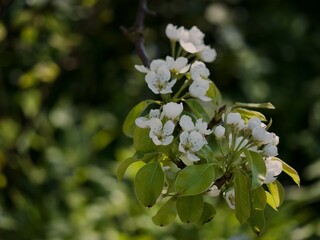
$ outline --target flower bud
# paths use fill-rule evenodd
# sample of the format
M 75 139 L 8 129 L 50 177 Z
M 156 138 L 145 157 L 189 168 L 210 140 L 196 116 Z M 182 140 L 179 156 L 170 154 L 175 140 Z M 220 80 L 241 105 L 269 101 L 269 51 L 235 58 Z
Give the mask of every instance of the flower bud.
M 214 135 L 215 135 L 217 139 L 219 139 L 223 137 L 225 133 L 225 128 L 222 126 L 220 125 L 216 127 L 214 131 Z

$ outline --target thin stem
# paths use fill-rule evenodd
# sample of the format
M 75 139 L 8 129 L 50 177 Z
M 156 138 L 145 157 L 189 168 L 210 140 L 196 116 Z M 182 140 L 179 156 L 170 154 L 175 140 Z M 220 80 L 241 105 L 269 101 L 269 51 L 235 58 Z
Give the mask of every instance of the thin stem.
M 190 84 L 190 82 L 187 78 L 184 83 L 179 90 L 173 97 L 172 100 L 176 100 L 185 88 L 189 86 Z

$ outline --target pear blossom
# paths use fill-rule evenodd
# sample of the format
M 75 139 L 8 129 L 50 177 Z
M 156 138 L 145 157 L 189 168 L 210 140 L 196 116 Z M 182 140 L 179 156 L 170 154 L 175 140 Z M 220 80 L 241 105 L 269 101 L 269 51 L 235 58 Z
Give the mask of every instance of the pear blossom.
M 145 73 L 147 73 L 151 70 L 149 69 L 143 65 L 134 65 L 134 66 L 136 69 L 137 70 L 140 72 Z
M 176 41 L 180 39 L 181 32 L 185 29 L 183 27 L 179 27 L 179 28 L 176 26 L 172 24 L 168 24 L 165 30 L 166 36 L 172 41 Z
M 183 74 L 187 72 L 189 70 L 190 66 L 188 63 L 188 59 L 184 57 L 178 57 L 175 61 L 173 57 L 167 56 L 166 58 L 166 62 L 169 69 L 177 72 Z
M 188 132 L 195 131 L 199 133 L 203 136 L 205 143 L 206 141 L 205 136 L 211 134 L 212 132 L 212 130 L 207 129 L 208 125 L 206 122 L 203 122 L 202 118 L 198 119 L 197 120 L 195 124 L 193 122 L 190 116 L 184 115 L 180 118 L 179 124 L 183 130 Z
M 189 132 L 187 131 L 183 131 L 180 135 L 179 151 L 183 153 L 188 159 L 192 161 L 197 161 L 201 159 L 194 154 L 201 149 L 206 142 L 205 142 L 203 137 L 199 132 L 193 131 Z
M 255 140 L 260 142 L 264 144 L 267 144 L 271 142 L 273 138 L 273 134 L 268 132 L 264 127 L 258 126 L 252 130 L 252 135 L 254 139 Z
M 248 125 L 249 129 L 253 130 L 255 127 L 261 127 L 261 123 L 262 123 L 260 119 L 257 117 L 252 117 L 254 118 L 250 118 L 248 122 Z
M 237 113 L 231 112 L 227 114 L 226 119 L 226 124 L 233 125 L 237 125 L 241 124 L 243 120 L 242 119 L 240 113 Z
M 201 60 L 205 62 L 209 62 L 207 63 L 213 62 L 216 58 L 217 54 L 215 49 L 210 47 L 211 46 L 205 46 L 203 50 L 199 53 L 200 60 Z
M 149 122 L 150 128 L 149 137 L 150 137 L 155 145 L 168 145 L 173 141 L 173 137 L 172 134 L 174 130 L 175 124 L 171 121 L 170 120 L 168 121 L 163 125 L 160 119 L 156 118 L 154 118 Z
M 235 208 L 235 191 L 233 187 L 232 189 L 226 192 L 225 193 L 225 198 L 227 203 L 230 208 L 234 210 Z
M 189 87 L 189 91 L 192 97 L 198 98 L 203 101 L 209 101 L 213 100 L 211 98 L 206 96 L 206 94 L 209 88 L 209 81 L 200 79 L 193 81 L 193 82 Z
M 145 117 L 140 117 L 135 120 L 135 124 L 139 127 L 141 128 L 145 128 L 149 127 L 150 118 L 151 119 L 156 118 L 160 118 L 160 110 L 158 109 L 151 109 L 149 113 L 149 118 Z
M 208 128 L 208 124 L 207 122 L 203 122 L 203 119 L 201 118 L 199 119 L 197 119 L 196 122 L 195 126 L 195 130 L 204 136 L 207 135 L 211 134 L 212 132 L 212 130 L 208 129 L 206 128 Z
M 149 71 L 146 76 L 145 80 L 147 83 L 149 88 L 156 94 L 163 94 L 170 93 L 172 92 L 171 88 L 173 87 L 176 82 L 176 79 L 170 81 L 171 75 L 169 69 L 166 67 L 160 67 L 156 72 L 152 71 Z
M 266 174 L 264 182 L 266 184 L 270 183 L 275 181 L 278 175 L 282 172 L 283 168 L 283 167 L 281 162 L 277 160 L 273 160 L 272 158 L 268 158 L 265 160 L 266 168 Z
M 160 67 L 166 67 L 167 65 L 166 61 L 165 61 L 161 59 L 156 59 L 152 61 L 150 65 L 150 69 L 146 67 L 143 65 L 135 65 L 136 70 L 140 71 L 138 72 L 147 73 L 151 71 L 156 72 L 157 72 Z
M 162 114 L 168 119 L 170 120 L 174 120 L 182 113 L 183 109 L 183 105 L 181 102 L 180 104 L 172 102 L 169 102 L 163 106 L 163 110 Z
M 203 62 L 199 61 L 195 61 L 191 66 L 190 71 L 191 77 L 193 80 L 206 79 L 210 74 L 210 72 Z
M 278 155 L 278 150 L 276 146 L 271 144 L 267 144 L 264 149 L 264 154 L 269 157 L 274 157 Z
M 184 115 L 180 118 L 179 124 L 184 131 L 191 131 L 195 129 L 195 126 L 190 116 Z
M 216 185 L 212 185 L 207 191 L 207 195 L 211 197 L 215 197 L 219 196 L 221 191 Z
M 220 139 L 224 136 L 225 132 L 225 128 L 222 126 L 221 125 L 217 126 L 214 130 L 214 134 L 218 140 L 219 139 Z
M 180 33 L 180 37 L 179 42 L 182 48 L 186 51 L 190 53 L 197 53 L 203 50 L 205 46 L 203 41 L 204 35 L 196 26 L 193 26 L 190 30 L 182 29 Z

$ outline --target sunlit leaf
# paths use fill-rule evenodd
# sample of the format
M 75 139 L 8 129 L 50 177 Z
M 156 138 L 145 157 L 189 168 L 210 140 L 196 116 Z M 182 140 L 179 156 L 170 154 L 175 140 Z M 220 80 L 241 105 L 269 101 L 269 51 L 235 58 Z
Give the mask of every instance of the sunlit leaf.
M 142 204 L 143 205 L 147 207 L 151 207 L 155 204 L 157 199 L 161 193 L 164 185 L 164 174 L 161 167 L 159 162 L 155 161 L 149 163 L 144 166 L 137 172 L 134 183 L 135 191 L 137 196 L 139 200 Z
M 125 173 L 125 172 L 130 165 L 138 161 L 141 161 L 148 162 L 158 157 L 158 153 L 157 152 L 153 152 L 151 153 L 142 154 L 137 153 L 133 156 L 124 160 L 125 161 L 121 161 L 117 169 L 117 177 L 118 181 L 121 181 L 123 176 Z
M 203 210 L 203 199 L 202 195 L 197 195 L 179 197 L 177 200 L 176 204 L 178 215 L 181 221 L 185 223 L 191 223 L 195 222 L 201 217 Z
M 213 206 L 209 203 L 208 202 L 204 202 L 202 215 L 201 216 L 199 220 L 196 222 L 200 225 L 202 225 L 209 222 L 213 219 L 216 214 L 216 210 L 215 210 L 214 206 Z
M 275 180 L 274 182 L 267 184 L 269 190 L 271 195 L 272 196 L 276 207 L 278 207 L 283 203 L 284 197 L 284 191 L 283 187 L 279 181 Z
M 244 171 L 238 170 L 235 174 L 234 180 L 235 186 L 235 210 L 236 216 L 239 221 L 241 224 L 245 223 L 250 216 L 250 189 L 248 180 L 246 175 Z
M 265 163 L 263 159 L 259 153 L 253 151 L 249 151 L 245 148 L 243 148 L 243 151 L 250 165 L 252 173 L 252 176 L 251 189 L 254 189 L 262 185 L 264 181 L 266 173 L 266 168 Z
M 174 198 L 170 198 L 158 211 L 155 216 L 152 217 L 152 219 L 153 223 L 159 226 L 166 226 L 172 222 L 176 218 L 177 212 L 176 206 L 176 202 Z
M 269 192 L 265 191 L 266 195 L 267 204 L 273 208 L 274 210 L 278 211 L 277 207 L 273 198 L 273 197 Z
M 251 215 L 249 219 L 250 224 L 253 230 L 257 235 L 258 236 L 260 236 L 263 231 L 264 231 L 265 227 L 265 220 L 264 211 L 258 210 L 252 210 Z
M 191 110 L 197 118 L 202 118 L 205 122 L 209 122 L 210 120 L 210 119 L 203 107 L 197 100 L 193 99 L 187 99 L 185 101 Z
M 269 102 L 265 103 L 248 103 L 236 102 L 234 105 L 234 107 L 252 108 L 265 109 L 275 109 L 274 105 L 273 104 Z
M 286 163 L 280 159 L 278 158 L 273 158 L 281 162 L 282 163 L 283 171 L 292 178 L 295 183 L 299 186 L 300 186 L 300 179 L 299 175 L 295 169 L 294 169 Z
M 219 106 L 221 104 L 222 100 L 221 94 L 219 90 L 214 83 L 215 82 L 210 81 L 209 88 L 206 94 L 206 96 L 210 97 L 213 101 L 213 103 L 217 106 Z
M 251 191 L 252 207 L 252 209 L 257 210 L 264 210 L 264 207 L 265 209 L 267 199 L 265 191 L 263 187 L 261 186 Z
M 181 170 L 177 176 L 175 183 L 175 189 L 177 193 L 181 196 L 194 195 L 201 193 L 207 190 L 215 179 L 215 172 L 213 166 L 209 164 L 204 164 L 200 165 L 194 165 L 188 166 Z
M 251 119 L 249 118 L 257 117 L 263 121 L 267 121 L 267 120 L 263 114 L 257 111 L 247 109 L 243 108 L 236 108 L 232 111 L 235 111 L 241 114 L 242 118 L 246 120 Z
M 123 124 L 123 132 L 129 137 L 133 137 L 134 131 L 135 127 L 136 129 L 135 121 L 151 103 L 155 103 L 154 102 L 153 100 L 144 100 L 146 101 L 142 101 L 139 103 L 134 107 L 131 110 L 128 114 Z

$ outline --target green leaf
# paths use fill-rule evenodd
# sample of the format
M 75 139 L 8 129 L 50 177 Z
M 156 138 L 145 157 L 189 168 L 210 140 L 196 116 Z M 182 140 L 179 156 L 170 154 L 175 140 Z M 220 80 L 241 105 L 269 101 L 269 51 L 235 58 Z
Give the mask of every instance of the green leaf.
M 134 183 L 135 191 L 137 196 L 139 200 L 142 204 L 143 205 L 147 207 L 151 207 L 155 204 L 157 199 L 161 193 L 164 185 L 164 174 L 161 167 L 160 168 L 160 163 L 156 161 L 154 161 L 149 163 L 144 166 L 137 172 Z
M 222 100 L 221 94 L 219 90 L 215 84 L 213 83 L 215 82 L 210 81 L 209 88 L 206 94 L 206 96 L 210 97 L 213 101 L 213 103 L 217 106 L 219 106 L 221 104 Z
M 276 207 L 278 207 L 283 203 L 284 197 L 284 191 L 283 187 L 279 181 L 275 180 L 274 182 L 267 184 L 268 188 L 273 199 Z
M 201 217 L 203 210 L 203 199 L 202 195 L 197 195 L 179 197 L 177 200 L 176 204 L 178 215 L 181 221 L 185 223 L 191 223 L 195 222 Z
M 266 172 L 266 168 L 265 163 L 263 159 L 259 153 L 252 151 L 250 151 L 245 148 L 243 148 L 243 151 L 249 163 L 251 168 L 252 176 L 251 189 L 253 189 L 257 188 L 263 184 L 265 178 Z
M 178 174 L 175 183 L 175 189 L 178 195 L 183 196 L 191 195 L 195 195 L 203 192 L 207 190 L 215 179 L 215 171 L 213 166 L 209 164 L 203 164 L 201 165 L 194 165 L 188 166 L 181 170 Z
M 263 109 L 275 109 L 274 105 L 269 102 L 265 103 L 246 103 L 236 102 L 234 105 L 234 107 L 252 108 Z
M 158 211 L 155 216 L 152 217 L 152 219 L 153 223 L 159 226 L 166 226 L 172 222 L 176 217 L 177 213 L 176 206 L 176 202 L 174 198 L 170 198 Z
M 139 161 L 149 162 L 150 161 L 153 159 L 156 159 L 160 153 L 154 152 L 151 153 L 141 154 L 142 153 L 137 153 L 133 156 L 123 161 L 121 161 L 117 169 L 117 177 L 118 181 L 121 181 L 128 167 L 132 164 Z
M 123 132 L 129 137 L 133 137 L 134 130 L 136 127 L 135 122 L 136 118 L 140 117 L 140 116 L 147 107 L 151 104 L 155 102 L 156 101 L 150 100 L 144 100 L 131 109 L 131 110 L 128 114 L 123 124 Z
M 136 127 L 134 132 L 133 143 L 134 146 L 136 151 L 145 152 L 149 152 L 154 151 L 155 147 L 155 146 L 152 140 L 149 136 L 149 129 L 144 129 Z
M 249 183 L 245 172 L 241 170 L 240 170 L 235 173 L 234 181 L 235 185 L 235 210 L 236 216 L 240 223 L 244 224 L 250 216 L 250 192 Z
M 202 215 L 201 216 L 199 220 L 196 222 L 200 225 L 204 225 L 204 224 L 209 222 L 213 219 L 216 214 L 216 210 L 215 210 L 214 206 L 213 206 L 209 203 L 208 202 L 204 202 Z
M 263 231 L 264 231 L 265 227 L 265 220 L 264 211 L 258 210 L 252 210 L 251 215 L 249 221 L 251 226 L 253 230 L 257 235 L 258 236 L 260 236 Z
M 267 120 L 263 114 L 257 111 L 247 109 L 243 108 L 236 108 L 232 111 L 235 111 L 241 114 L 242 118 L 248 120 L 251 118 L 256 117 L 257 117 L 263 121 L 267 121 Z
M 273 208 L 274 210 L 278 211 L 277 207 L 274 200 L 272 196 L 269 192 L 265 191 L 266 195 L 267 204 Z
M 216 162 L 215 157 L 213 151 L 209 145 L 207 144 L 203 146 L 201 150 L 197 152 L 197 155 L 201 158 L 206 159 L 207 162 L 210 163 Z
M 267 199 L 265 191 L 263 187 L 261 186 L 251 191 L 252 207 L 252 209 L 257 210 L 264 210 L 264 207 L 265 209 Z
M 295 183 L 299 186 L 300 186 L 300 178 L 296 170 L 294 169 L 286 163 L 280 159 L 278 158 L 273 158 L 276 160 L 280 161 L 282 163 L 283 171 L 292 178 Z
M 209 122 L 210 120 L 210 119 L 202 105 L 195 99 L 187 99 L 185 101 L 191 110 L 195 115 L 197 118 L 201 118 L 204 120 L 202 121 Z

